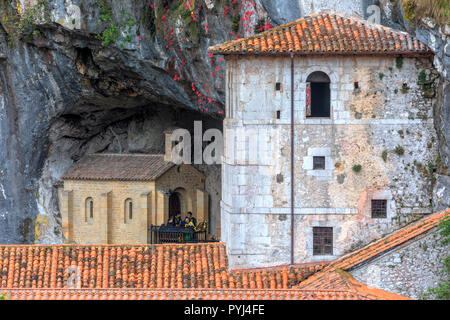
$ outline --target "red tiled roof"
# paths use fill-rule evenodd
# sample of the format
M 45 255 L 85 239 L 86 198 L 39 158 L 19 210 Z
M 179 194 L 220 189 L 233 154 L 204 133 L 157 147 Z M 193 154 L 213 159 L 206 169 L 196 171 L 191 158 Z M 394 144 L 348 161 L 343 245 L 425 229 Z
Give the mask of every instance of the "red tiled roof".
M 448 209 L 439 213 L 436 213 L 419 220 L 396 231 L 390 235 L 377 240 L 362 248 L 340 258 L 332 262 L 321 270 L 296 286 L 296 288 L 323 288 L 320 284 L 327 281 L 326 279 L 330 276 L 330 272 L 333 272 L 337 270 L 350 270 L 372 259 L 401 245 L 416 237 L 421 235 L 434 228 L 445 218 L 450 216 L 450 209 Z
M 164 160 L 164 155 L 130 154 L 92 154 L 84 157 L 67 171 L 62 178 L 64 180 L 70 179 L 83 180 L 111 180 L 134 181 L 151 181 L 157 179 L 175 164 Z
M 123 289 L 9 289 L 5 291 L 0 291 L 5 293 L 6 299 L 13 300 L 376 300 L 380 298 L 375 295 L 362 293 L 352 290 L 309 290 L 287 289 L 270 289 L 266 290 L 256 289 L 155 289 L 133 289 L 125 288 Z
M 113 300 L 138 299 L 207 299 L 233 300 L 246 299 L 312 299 L 316 300 L 377 299 L 407 299 L 401 296 L 368 286 L 355 280 L 345 271 L 391 249 L 396 247 L 433 228 L 445 217 L 449 217 L 450 209 L 441 213 L 435 214 L 403 228 L 394 233 L 327 265 L 322 263 L 257 269 L 228 270 L 225 243 L 148 245 L 62 245 L 48 246 L 38 245 L 0 246 L 0 293 L 6 292 L 10 299 L 22 300 L 37 299 L 63 300 L 68 299 Z M 67 289 L 68 272 L 67 268 L 72 265 L 78 265 L 81 277 L 81 289 Z
M 330 12 L 320 12 L 277 27 L 262 33 L 249 37 L 227 42 L 222 44 L 210 47 L 209 51 L 216 54 L 284 54 L 288 53 L 303 54 L 433 54 L 429 48 L 407 33 L 377 24 L 370 23 L 363 19 Z
M 266 288 L 273 289 L 282 289 L 291 288 L 313 274 L 322 269 L 327 263 L 309 263 L 295 266 L 283 266 L 267 268 L 231 270 L 229 273 L 229 288 L 239 288 L 262 289 Z
M 326 272 L 323 276 L 318 278 L 314 281 L 306 281 L 297 286 L 296 289 L 316 291 L 315 290 L 321 291 L 328 290 L 339 290 L 351 292 L 357 295 L 361 295 L 373 300 L 412 300 L 409 298 L 376 288 L 370 287 L 354 279 L 352 275 L 338 268 L 337 270 Z
M 310 264 L 301 266 L 266 269 L 229 271 L 225 246 L 222 242 L 201 244 L 127 245 L 66 245 L 44 246 L 38 245 L 0 246 L 0 288 L 66 288 L 69 275 L 68 267 L 72 265 L 78 266 L 82 288 L 193 288 L 286 289 L 291 287 L 322 268 L 324 264 Z

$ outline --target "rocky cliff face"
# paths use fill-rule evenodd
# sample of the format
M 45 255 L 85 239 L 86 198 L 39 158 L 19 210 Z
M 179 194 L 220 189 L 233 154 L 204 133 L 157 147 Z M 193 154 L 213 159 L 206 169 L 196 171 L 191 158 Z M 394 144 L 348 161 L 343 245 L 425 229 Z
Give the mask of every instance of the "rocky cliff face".
M 224 108 L 223 59 L 209 56 L 207 47 L 296 19 L 315 10 L 330 9 L 356 14 L 367 19 L 369 5 L 380 4 L 383 24 L 403 28 L 405 24 L 397 1 L 339 1 L 339 5 L 319 0 L 290 1 L 284 0 L 199 0 L 193 1 L 158 0 L 1 0 L 0 53 L 0 177 L 0 243 L 62 243 L 59 213 L 54 185 L 66 169 L 88 152 L 163 152 L 163 129 L 175 126 L 193 129 L 193 120 L 203 120 L 203 129 L 220 128 Z M 442 103 L 435 108 L 441 120 L 437 124 L 441 133 L 442 167 L 448 167 L 448 151 L 446 143 L 450 137 L 443 124 L 449 119 L 448 92 L 448 35 L 437 27 L 425 27 L 413 31 L 424 39 L 440 38 L 435 52 L 441 52 L 442 74 L 447 78 L 439 89 Z M 211 226 L 219 219 L 220 181 L 220 167 L 202 166 L 207 176 L 207 190 L 211 196 Z M 443 180 L 447 179 L 446 172 L 442 171 Z

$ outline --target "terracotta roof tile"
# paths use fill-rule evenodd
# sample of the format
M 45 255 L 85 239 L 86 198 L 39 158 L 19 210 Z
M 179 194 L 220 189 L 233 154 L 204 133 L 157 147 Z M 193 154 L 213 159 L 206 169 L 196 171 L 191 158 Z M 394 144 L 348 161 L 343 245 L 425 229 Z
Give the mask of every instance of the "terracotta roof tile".
M 284 266 L 272 268 L 256 269 L 228 270 L 225 243 L 207 243 L 203 244 L 130 245 L 32 245 L 8 245 L 0 246 L 0 288 L 66 288 L 70 271 L 68 266 L 78 266 L 82 288 L 201 288 L 284 289 L 290 288 L 324 267 L 324 263 L 301 265 L 290 267 Z
M 14 300 L 378 300 L 378 296 L 353 290 L 311 290 L 289 289 L 268 289 L 270 290 L 252 289 L 137 289 L 133 288 L 113 289 L 66 289 L 18 289 L 14 289 L 0 290 L 1 293 L 5 293 L 7 299 Z
M 297 20 L 253 36 L 223 43 L 209 48 L 210 52 L 217 54 L 280 54 L 285 53 L 308 54 L 432 54 L 431 50 L 408 33 L 393 29 L 358 18 L 330 12 L 321 12 Z
M 86 156 L 67 170 L 62 179 L 65 180 L 71 179 L 80 180 L 111 180 L 134 181 L 151 181 L 157 179 L 175 164 L 164 160 L 164 155 L 130 154 L 92 154 Z
M 228 270 L 225 243 L 149 245 L 57 245 L 53 246 L 37 245 L 8 245 L 0 246 L 0 292 L 8 292 L 11 299 L 23 300 L 34 299 L 81 299 L 132 300 L 159 299 L 227 299 L 233 300 L 246 299 L 313 299 L 318 300 L 341 299 L 401 299 L 406 298 L 385 291 L 369 287 L 355 280 L 345 271 L 398 246 L 433 228 L 450 213 L 450 209 L 441 213 L 435 214 L 403 228 L 394 233 L 327 265 L 322 263 L 254 269 Z M 67 289 L 68 266 L 79 266 L 81 279 L 81 289 Z
M 356 296 L 363 296 L 371 300 L 412 300 L 404 296 L 399 295 L 383 290 L 368 286 L 354 279 L 352 275 L 340 269 L 334 270 L 323 273 L 321 277 L 317 278 L 313 281 L 306 281 L 295 287 L 295 289 L 310 291 L 321 291 L 334 290 L 342 292 L 348 292 L 353 294 Z
M 362 248 L 340 258 L 330 263 L 321 270 L 294 287 L 297 288 L 309 289 L 318 288 L 323 289 L 323 283 L 328 283 L 330 278 L 335 271 L 340 270 L 348 271 L 370 260 L 395 248 L 418 236 L 419 236 L 434 228 L 445 218 L 450 216 L 450 208 L 439 213 L 436 213 L 419 220 L 402 228 L 387 236 L 379 239 Z

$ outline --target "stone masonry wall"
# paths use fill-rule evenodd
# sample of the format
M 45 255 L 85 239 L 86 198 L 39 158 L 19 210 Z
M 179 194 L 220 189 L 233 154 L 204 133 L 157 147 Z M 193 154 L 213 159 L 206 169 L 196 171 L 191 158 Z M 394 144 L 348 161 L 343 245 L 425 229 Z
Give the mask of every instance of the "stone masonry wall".
M 322 57 L 295 57 L 294 82 L 295 124 L 295 263 L 333 259 L 405 224 L 419 215 L 432 212 L 432 177 L 430 173 L 437 160 L 436 134 L 433 124 L 433 98 L 428 98 L 418 82 L 419 76 L 428 77 L 434 73 L 429 59 L 388 56 Z M 227 85 L 224 160 L 222 168 L 222 239 L 228 242 L 231 267 L 254 267 L 290 263 L 290 108 L 291 100 L 290 57 L 232 57 L 227 59 Z M 305 117 L 306 91 L 306 79 L 313 71 L 323 71 L 330 77 L 331 115 L 330 119 Z M 333 256 L 312 256 L 312 230 L 314 226 L 333 227 Z M 388 203 L 387 218 L 371 219 L 371 199 L 386 199 Z M 312 156 L 326 156 L 326 169 L 319 171 L 312 170 Z M 353 165 L 361 165 L 361 172 L 352 171 Z M 280 82 L 280 90 L 276 90 L 276 82 Z
M 406 244 L 350 272 L 357 280 L 374 287 L 409 297 L 415 299 L 421 299 L 429 288 L 433 288 L 443 281 L 447 280 L 446 275 L 442 272 L 443 266 L 442 264 L 449 251 L 449 245 L 444 246 L 441 244 L 442 238 L 435 228 L 433 231 L 422 237 Z
M 73 191 L 73 242 L 80 244 L 99 244 L 103 243 L 122 244 L 147 243 L 147 222 L 148 216 L 146 210 L 141 211 L 141 195 L 145 193 L 151 193 L 154 189 L 154 182 L 112 181 L 67 180 L 64 183 L 64 190 L 69 191 Z M 93 220 L 85 219 L 85 202 L 90 196 L 94 201 L 94 216 Z M 131 198 L 133 202 L 133 217 L 131 221 L 125 217 L 125 199 Z M 106 193 L 110 193 L 110 202 L 111 218 L 110 225 L 108 228 L 107 213 L 108 199 L 104 199 Z
M 205 176 L 190 165 L 181 165 L 173 167 L 159 178 L 156 181 L 156 191 L 168 192 L 170 190 L 178 192 L 180 198 L 181 214 L 183 219 L 189 210 L 192 212 L 198 223 L 204 221 L 208 222 L 208 212 L 203 210 L 204 208 L 199 204 L 200 200 L 198 194 L 205 195 L 207 198 L 207 193 L 204 191 L 205 187 Z M 166 222 L 168 217 L 166 217 Z
M 174 166 L 155 181 L 151 182 L 120 181 L 65 180 L 64 185 L 64 190 L 60 189 L 59 196 L 63 227 L 66 240 L 80 244 L 99 244 L 104 243 L 121 244 L 148 243 L 148 225 L 160 225 L 167 222 L 168 216 L 168 189 L 179 192 L 181 196 L 182 212 L 184 217 L 187 211 L 192 211 L 198 222 L 208 220 L 208 196 L 204 190 L 205 176 L 191 166 L 187 165 Z M 86 210 L 86 201 L 89 197 L 94 200 L 94 218 L 90 219 Z M 133 209 L 132 220 L 127 217 L 124 202 L 131 198 Z M 69 239 L 69 227 L 72 231 L 73 239 Z M 72 216 L 68 217 L 71 210 Z

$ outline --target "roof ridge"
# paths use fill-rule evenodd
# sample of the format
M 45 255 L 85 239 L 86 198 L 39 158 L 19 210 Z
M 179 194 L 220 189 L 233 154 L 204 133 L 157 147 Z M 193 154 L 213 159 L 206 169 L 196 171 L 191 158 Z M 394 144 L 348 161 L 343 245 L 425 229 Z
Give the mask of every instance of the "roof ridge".
M 251 271 L 258 271 L 274 269 L 291 268 L 312 266 L 319 265 L 325 265 L 329 263 L 328 261 L 319 261 L 317 262 L 310 262 L 291 264 L 286 264 L 273 266 L 263 267 L 243 268 L 230 269 L 230 271 L 234 272 Z
M 170 169 L 175 166 L 174 162 L 165 160 L 164 154 L 127 153 L 92 153 L 83 157 L 66 170 L 60 179 L 67 180 L 83 180 L 110 181 L 114 180 L 125 181 L 152 181 L 157 179 Z

